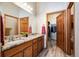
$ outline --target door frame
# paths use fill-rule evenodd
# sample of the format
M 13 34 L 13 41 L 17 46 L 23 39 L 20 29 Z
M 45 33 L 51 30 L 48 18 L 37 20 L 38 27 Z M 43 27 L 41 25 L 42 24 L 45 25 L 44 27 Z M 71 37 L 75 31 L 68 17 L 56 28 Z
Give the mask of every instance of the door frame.
M 74 11 L 73 12 L 74 12 L 74 14 L 75 14 L 75 5 L 74 2 L 70 2 L 67 8 L 67 15 L 69 15 L 69 16 L 67 16 L 67 19 L 70 20 L 70 17 L 69 17 L 71 15 L 71 8 L 74 5 Z M 74 39 L 73 39 L 74 40 L 74 47 L 73 48 L 74 48 L 74 53 L 73 53 L 75 57 L 75 29 L 74 29 Z M 74 19 L 74 25 L 73 26 L 74 26 L 74 28 L 75 28 L 75 15 L 73 16 L 73 19 Z M 70 37 L 69 38 L 67 37 L 67 40 L 71 42 L 70 40 L 68 40 L 68 39 L 70 39 Z M 67 25 L 67 28 L 69 28 L 69 26 Z M 71 47 L 71 43 L 70 43 L 70 47 Z M 67 32 L 69 32 L 67 31 Z M 68 51 L 67 52 L 68 53 Z M 68 29 L 67 29 L 68 30 Z M 71 49 L 71 48 L 70 49 Z
M 46 34 L 46 49 L 48 46 L 48 15 L 59 13 L 61 13 L 65 11 L 66 10 L 61 10 L 59 11 L 51 12 L 46 14 L 46 31 L 47 29 Z
M 17 34 L 19 33 L 18 30 L 18 24 L 19 18 L 15 16 L 7 14 L 4 14 L 4 21 L 3 22 L 4 26 L 3 24 L 4 28 L 3 26 L 4 35 L 5 37 L 5 33 L 6 23 L 6 18 L 8 17 L 13 18 L 17 20 L 17 28 L 16 26 L 17 32 L 16 30 Z

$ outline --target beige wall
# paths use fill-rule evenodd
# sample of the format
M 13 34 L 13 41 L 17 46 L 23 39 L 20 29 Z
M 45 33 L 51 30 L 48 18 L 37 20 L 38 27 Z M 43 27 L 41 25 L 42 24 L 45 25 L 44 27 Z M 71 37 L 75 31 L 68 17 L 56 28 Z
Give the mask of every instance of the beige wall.
M 79 57 L 79 2 L 76 2 L 75 5 L 75 22 L 74 20 L 75 24 L 75 56 L 78 57 Z

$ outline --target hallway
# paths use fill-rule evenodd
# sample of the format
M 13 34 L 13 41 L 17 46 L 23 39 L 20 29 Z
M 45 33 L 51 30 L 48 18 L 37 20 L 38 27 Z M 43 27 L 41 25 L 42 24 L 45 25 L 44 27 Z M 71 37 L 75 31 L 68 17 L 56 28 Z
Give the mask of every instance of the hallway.
M 48 48 L 43 50 L 39 55 L 38 57 L 71 57 L 69 56 L 63 52 L 60 48 L 56 46 L 56 41 L 52 40 L 51 39 L 48 43 Z

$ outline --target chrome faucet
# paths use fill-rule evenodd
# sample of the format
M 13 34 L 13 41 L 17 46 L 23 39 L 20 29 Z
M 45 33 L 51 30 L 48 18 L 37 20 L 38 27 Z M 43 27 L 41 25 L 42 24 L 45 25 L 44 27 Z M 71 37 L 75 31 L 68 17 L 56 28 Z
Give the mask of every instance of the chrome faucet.
M 12 39 L 14 39 L 13 35 L 10 35 L 9 38 L 9 42 L 11 41 L 15 41 Z

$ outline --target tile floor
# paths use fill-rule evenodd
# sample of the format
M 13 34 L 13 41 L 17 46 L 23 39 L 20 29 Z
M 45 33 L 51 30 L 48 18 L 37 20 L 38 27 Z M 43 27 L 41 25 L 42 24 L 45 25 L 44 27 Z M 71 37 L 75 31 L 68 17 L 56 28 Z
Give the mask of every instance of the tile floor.
M 63 52 L 60 48 L 56 46 L 56 41 L 54 40 L 52 40 L 48 42 L 48 48 L 44 49 L 38 56 L 39 57 L 71 57 L 69 56 Z

